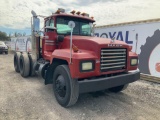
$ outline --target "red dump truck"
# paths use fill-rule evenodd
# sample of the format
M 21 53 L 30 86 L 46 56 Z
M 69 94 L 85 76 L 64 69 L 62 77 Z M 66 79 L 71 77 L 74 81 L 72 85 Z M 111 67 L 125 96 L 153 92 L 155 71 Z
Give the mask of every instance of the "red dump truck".
M 128 45 L 124 42 L 119 40 L 103 38 L 94 37 L 93 28 L 93 24 L 95 20 L 87 14 L 73 11 L 69 14 L 65 13 L 65 9 L 59 9 L 50 16 L 44 18 L 44 27 L 43 36 L 40 36 L 39 31 L 35 31 L 35 25 L 34 21 L 38 18 L 39 15 L 32 11 L 32 37 L 31 41 L 32 45 L 32 52 L 16 52 L 14 55 L 14 63 L 15 71 L 20 73 L 22 77 L 26 77 L 31 76 L 37 74 L 43 77 L 45 85 L 49 84 L 53 84 L 53 88 L 56 99 L 59 104 L 64 107 L 68 107 L 75 104 L 78 100 L 79 94 L 84 93 L 104 90 L 108 89 L 112 92 L 119 92 L 126 88 L 128 84 L 137 80 L 140 78 L 140 73 L 137 68 L 138 62 L 138 58 L 137 54 L 131 51 L 132 47 Z M 42 42 L 42 48 L 41 45 L 41 40 Z

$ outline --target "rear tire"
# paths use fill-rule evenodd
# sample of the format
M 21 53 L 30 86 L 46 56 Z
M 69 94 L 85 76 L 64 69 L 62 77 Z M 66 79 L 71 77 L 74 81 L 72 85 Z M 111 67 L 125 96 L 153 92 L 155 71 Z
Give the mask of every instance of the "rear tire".
M 22 55 L 21 53 L 19 64 L 20 69 L 20 73 L 22 77 L 28 77 L 30 72 L 30 63 L 29 58 L 27 53 L 23 53 Z
M 15 52 L 14 57 L 14 67 L 16 72 L 19 73 L 20 72 L 19 63 L 21 53 L 17 52 Z
M 78 83 L 76 79 L 72 79 L 70 75 L 70 71 L 68 65 L 61 65 L 57 66 L 57 67 L 54 72 L 53 79 L 53 88 L 56 99 L 59 104 L 64 107 L 68 107 L 73 105 L 77 102 L 79 94 L 79 88 Z
M 30 69 L 29 76 L 35 76 L 35 65 L 33 65 L 37 62 L 32 58 L 32 54 L 28 54 L 29 59 L 30 63 Z
M 111 92 L 117 93 L 122 91 L 126 89 L 128 86 L 128 84 L 124 84 L 126 85 L 116 86 L 118 87 L 109 88 L 108 90 Z

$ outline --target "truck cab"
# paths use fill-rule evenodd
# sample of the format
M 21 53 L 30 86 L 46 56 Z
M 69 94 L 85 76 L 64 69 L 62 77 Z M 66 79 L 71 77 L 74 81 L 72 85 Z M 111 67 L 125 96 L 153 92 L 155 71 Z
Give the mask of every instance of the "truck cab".
M 59 49 L 63 49 L 67 47 L 66 45 L 70 45 L 65 42 L 71 42 L 67 40 L 66 41 L 66 37 L 71 35 L 71 29 L 68 25 L 69 21 L 74 21 L 75 25 L 75 27 L 72 34 L 74 36 L 91 36 L 92 34 L 92 27 L 94 20 L 90 18 L 85 16 L 85 13 L 84 16 L 77 15 L 76 13 L 71 15 L 69 14 L 59 12 L 55 12 L 57 13 L 44 19 L 45 23 L 44 31 L 44 35 L 48 37 L 44 37 L 43 42 L 42 48 L 43 50 L 43 58 L 45 58 L 48 60 L 50 60 L 50 57 L 48 57 L 49 53 L 51 55 L 54 50 Z M 46 53 L 48 54 L 45 54 Z
M 128 45 L 124 42 L 117 40 L 113 38 L 111 39 L 94 37 L 93 28 L 93 24 L 95 20 L 87 14 L 73 11 L 69 14 L 65 13 L 64 9 L 58 9 L 55 13 L 50 16 L 44 18 L 44 28 L 43 37 L 39 36 L 38 37 L 32 32 L 32 53 L 28 53 L 30 66 L 29 72 L 25 77 L 29 76 L 29 73 L 36 73 L 44 78 L 46 84 L 53 84 L 54 94 L 59 104 L 64 107 L 68 107 L 75 104 L 78 100 L 79 94 L 84 93 L 98 91 L 108 89 L 113 92 L 119 92 L 126 88 L 128 84 L 137 80 L 140 78 L 140 73 L 137 66 L 138 64 L 138 58 L 137 54 L 131 51 L 132 47 Z M 40 48 L 40 40 L 42 37 L 42 51 Z M 26 71 L 20 64 L 20 71 Z M 37 15 L 33 15 L 33 19 L 37 19 Z M 21 60 L 25 55 L 21 54 Z M 33 49 L 36 48 L 36 50 Z

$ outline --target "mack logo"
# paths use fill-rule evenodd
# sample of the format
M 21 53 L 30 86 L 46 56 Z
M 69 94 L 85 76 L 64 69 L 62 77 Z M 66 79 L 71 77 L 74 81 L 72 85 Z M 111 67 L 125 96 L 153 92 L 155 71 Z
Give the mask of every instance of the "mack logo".
M 108 47 L 122 47 L 122 45 L 120 44 L 108 44 Z

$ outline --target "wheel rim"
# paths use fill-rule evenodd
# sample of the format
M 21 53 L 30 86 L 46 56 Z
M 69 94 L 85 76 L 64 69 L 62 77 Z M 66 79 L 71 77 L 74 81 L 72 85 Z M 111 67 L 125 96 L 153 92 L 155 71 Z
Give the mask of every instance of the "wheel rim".
M 64 77 L 61 75 L 59 75 L 56 80 L 55 89 L 56 87 L 56 92 L 59 97 L 64 98 L 66 94 L 66 83 Z

